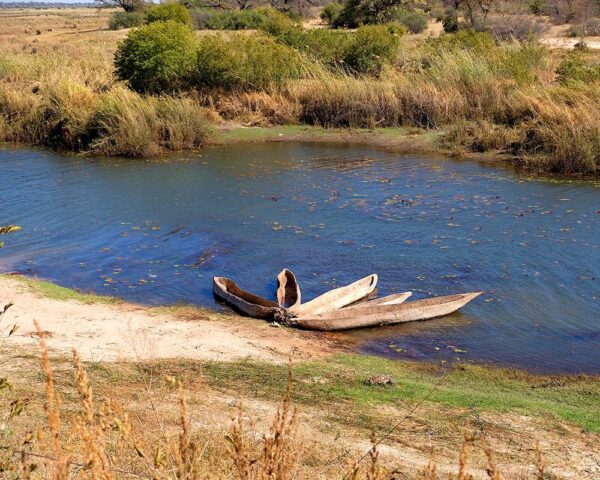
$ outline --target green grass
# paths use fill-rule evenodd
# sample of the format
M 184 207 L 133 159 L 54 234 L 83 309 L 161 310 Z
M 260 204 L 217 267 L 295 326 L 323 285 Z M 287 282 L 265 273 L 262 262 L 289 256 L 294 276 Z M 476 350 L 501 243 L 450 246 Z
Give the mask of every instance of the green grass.
M 453 367 L 445 376 L 441 384 L 428 398 L 427 406 L 438 405 L 450 408 L 467 409 L 474 412 L 493 411 L 502 413 L 509 412 L 566 421 L 590 432 L 600 432 L 600 378 L 580 376 L 539 376 L 520 371 L 467 365 Z M 318 406 L 346 404 L 346 408 L 356 407 L 356 412 L 366 412 L 365 406 L 386 405 L 409 407 L 423 399 L 438 381 L 442 370 L 435 365 L 393 361 L 367 356 L 347 354 L 324 360 L 294 365 L 294 400 L 302 404 Z M 237 392 L 260 398 L 273 399 L 280 398 L 285 387 L 287 371 L 285 366 L 249 361 L 230 363 L 207 363 L 200 370 L 211 386 L 218 388 L 234 384 Z M 391 386 L 369 386 L 364 381 L 376 374 L 390 374 L 397 382 Z M 188 364 L 180 374 L 192 374 L 195 368 Z
M 100 303 L 103 304 L 116 304 L 123 303 L 121 299 L 115 297 L 99 295 L 89 292 L 84 292 L 60 286 L 48 281 L 20 276 L 12 275 L 1 275 L 2 277 L 20 281 L 35 292 L 47 298 L 64 301 L 73 300 L 88 304 Z
M 246 142 L 250 143 L 276 141 L 292 141 L 351 144 L 356 143 L 402 150 L 411 150 L 415 152 L 429 151 L 433 152 L 439 150 L 438 144 L 442 135 L 440 132 L 409 127 L 392 127 L 368 129 L 364 128 L 325 128 L 316 126 L 298 125 L 279 125 L 281 126 L 258 127 L 238 127 L 221 131 L 219 140 L 226 143 Z

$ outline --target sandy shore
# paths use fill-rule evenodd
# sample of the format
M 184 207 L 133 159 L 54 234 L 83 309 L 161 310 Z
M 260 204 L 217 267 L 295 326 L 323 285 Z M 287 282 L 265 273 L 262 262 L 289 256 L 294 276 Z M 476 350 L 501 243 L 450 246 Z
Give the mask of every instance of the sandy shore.
M 18 278 L 0 277 L 0 301 L 3 305 L 10 302 L 14 304 L 1 319 L 0 328 L 6 330 L 5 336 L 16 326 L 14 333 L 4 340 L 9 344 L 38 349 L 38 338 L 34 325 L 34 319 L 38 321 L 43 331 L 47 332 L 47 341 L 51 350 L 57 353 L 68 353 L 75 347 L 85 361 L 112 361 L 175 358 L 228 361 L 247 357 L 278 362 L 286 361 L 290 356 L 296 359 L 309 359 L 328 353 L 333 348 L 324 337 L 312 333 L 274 327 L 264 322 L 241 317 L 197 309 L 185 308 L 185 315 L 178 314 L 177 308 L 159 309 L 124 303 L 109 304 L 101 303 L 84 303 L 74 300 L 63 301 L 46 298 Z

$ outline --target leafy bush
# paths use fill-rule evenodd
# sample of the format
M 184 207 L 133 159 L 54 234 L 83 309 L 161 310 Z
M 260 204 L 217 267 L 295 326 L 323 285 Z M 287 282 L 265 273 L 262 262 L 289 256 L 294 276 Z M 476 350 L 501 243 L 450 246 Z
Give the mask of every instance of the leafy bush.
M 385 64 L 393 62 L 397 56 L 399 49 L 399 43 L 397 31 L 393 23 L 391 26 L 381 25 L 364 26 L 357 29 L 352 43 L 345 56 L 345 63 L 354 71 L 360 73 L 379 74 Z
M 116 30 L 135 27 L 142 25 L 144 22 L 144 16 L 143 12 L 139 11 L 128 12 L 124 11 L 118 11 L 113 13 L 109 17 L 109 28 L 112 30 Z
M 190 27 L 172 20 L 164 22 L 155 22 L 135 30 L 130 31 L 126 39 L 119 44 L 115 57 L 116 75 L 122 80 L 126 80 L 131 88 L 139 92 L 160 92 L 178 90 L 184 86 L 194 66 L 195 54 L 195 37 Z
M 280 44 L 270 37 L 259 34 L 249 36 L 239 34 L 226 38 L 219 36 L 205 36 L 199 40 L 194 79 L 198 86 L 215 88 L 249 90 L 266 88 L 272 85 L 282 84 L 289 79 L 299 78 L 304 70 L 304 63 L 302 57 L 296 50 Z
M 198 9 L 191 12 L 194 26 L 199 29 L 222 30 L 235 30 L 258 29 L 264 25 L 271 16 L 283 15 L 273 9 L 269 8 L 260 8 L 249 10 L 236 10 L 216 11 L 213 9 Z
M 334 24 L 340 15 L 344 8 L 344 5 L 340 3 L 335 2 L 329 4 L 324 7 L 320 14 L 320 19 L 329 24 Z
M 557 81 L 563 84 L 567 84 L 575 82 L 579 82 L 588 84 L 594 82 L 600 82 L 600 65 L 587 63 L 580 54 L 574 53 L 567 56 L 560 64 L 556 72 L 558 76 Z
M 343 27 L 355 28 L 362 25 L 387 23 L 395 20 L 398 15 L 398 3 L 385 0 L 348 0 L 345 4 L 343 9 L 334 22 L 334 26 Z
M 468 50 L 485 51 L 494 47 L 495 43 L 493 38 L 488 32 L 476 32 L 472 30 L 459 30 L 458 32 L 450 34 L 450 33 L 441 35 L 436 38 L 428 39 L 426 43 L 427 46 L 435 50 Z
M 145 23 L 150 24 L 156 22 L 174 21 L 183 24 L 191 26 L 192 22 L 191 16 L 187 8 L 181 4 L 175 3 L 165 3 L 159 5 L 153 6 L 146 9 L 145 14 Z
M 398 15 L 397 21 L 404 25 L 410 32 L 414 34 L 423 32 L 427 27 L 428 22 L 426 16 L 418 12 L 414 11 L 410 11 Z
M 460 27 L 458 16 L 455 14 L 444 15 L 442 22 L 443 28 L 445 33 L 454 33 L 458 31 Z

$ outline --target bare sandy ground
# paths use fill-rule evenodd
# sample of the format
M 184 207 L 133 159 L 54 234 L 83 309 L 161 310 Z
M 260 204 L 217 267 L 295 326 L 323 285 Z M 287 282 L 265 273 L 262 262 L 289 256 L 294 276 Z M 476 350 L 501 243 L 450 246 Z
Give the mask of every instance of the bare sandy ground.
M 1 320 L 0 327 L 8 332 L 16 325 L 18 329 L 4 341 L 9 344 L 38 349 L 38 338 L 34 325 L 34 319 L 38 321 L 43 331 L 47 332 L 47 342 L 51 350 L 57 353 L 68 353 L 75 347 L 85 361 L 101 361 L 139 360 L 184 357 L 190 359 L 226 361 L 248 357 L 279 362 L 287 361 L 290 356 L 297 359 L 313 358 L 331 351 L 327 341 L 317 335 L 270 326 L 266 322 L 230 315 L 199 311 L 183 319 L 176 315 L 137 305 L 123 303 L 115 304 L 87 304 L 72 300 L 66 301 L 49 299 L 41 296 L 19 280 L 2 277 L 0 281 L 0 304 L 14 303 Z

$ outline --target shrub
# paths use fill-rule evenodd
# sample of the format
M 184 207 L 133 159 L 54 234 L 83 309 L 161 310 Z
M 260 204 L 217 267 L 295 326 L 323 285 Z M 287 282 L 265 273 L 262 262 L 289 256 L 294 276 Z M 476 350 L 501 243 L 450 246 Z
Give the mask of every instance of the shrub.
M 348 0 L 345 4 L 343 9 L 334 22 L 334 26 L 355 28 L 362 25 L 387 23 L 395 20 L 398 14 L 398 3 L 392 2 L 385 0 Z
M 198 48 L 194 78 L 196 83 L 202 87 L 248 90 L 266 88 L 272 85 L 282 84 L 289 79 L 299 78 L 304 72 L 305 63 L 299 53 L 293 49 L 277 43 L 273 38 L 259 34 L 249 36 L 239 34 L 226 38 L 219 36 L 206 36 L 200 39 Z
M 194 67 L 195 53 L 195 36 L 189 27 L 173 20 L 165 22 L 155 22 L 135 30 L 130 31 L 126 39 L 119 44 L 115 57 L 116 72 L 119 79 L 126 80 L 131 88 L 139 92 L 150 92 L 157 93 L 177 90 L 183 87 Z
M 350 68 L 356 72 L 361 73 L 379 74 L 384 65 L 393 61 L 397 56 L 399 49 L 399 40 L 395 28 L 392 23 L 392 26 L 381 25 L 365 26 L 358 28 L 351 46 L 345 56 L 345 62 Z
M 404 25 L 410 32 L 414 34 L 423 32 L 427 27 L 428 22 L 426 16 L 416 11 L 413 11 L 400 14 L 397 19 L 400 23 Z
M 267 18 L 261 27 L 261 30 L 280 39 L 291 39 L 284 43 L 288 43 L 293 41 L 292 39 L 303 31 L 302 27 L 299 23 L 294 21 L 287 15 L 275 11 Z
M 460 27 L 459 19 L 458 19 L 457 15 L 452 13 L 443 17 L 442 22 L 443 28 L 445 33 L 454 33 L 458 31 Z
M 124 11 L 118 11 L 113 13 L 109 17 L 109 28 L 112 30 L 116 30 L 135 27 L 142 25 L 144 22 L 144 16 L 143 12 L 139 11 L 128 12 Z
M 344 5 L 340 3 L 335 2 L 329 4 L 324 7 L 320 14 L 320 19 L 329 24 L 334 24 L 337 20 L 344 8 Z
M 488 32 L 476 32 L 472 30 L 459 30 L 458 32 L 450 34 L 445 34 L 441 35 L 437 38 L 428 39 L 426 43 L 427 46 L 435 50 L 468 50 L 485 51 L 493 48 L 495 44 L 493 37 Z
M 259 8 L 261 9 L 243 10 L 237 10 L 217 11 L 209 9 L 199 9 L 191 12 L 194 26 L 199 29 L 222 30 L 234 30 L 257 29 L 263 26 L 268 19 L 274 15 L 282 15 L 273 9 L 267 8 Z
M 594 82 L 600 82 L 600 65 L 587 63 L 584 60 L 580 54 L 572 53 L 563 59 L 556 71 L 558 76 L 557 79 L 559 83 L 568 84 L 575 82 L 579 82 L 588 84 Z
M 187 8 L 181 4 L 175 3 L 166 3 L 154 6 L 153 6 L 146 9 L 145 14 L 145 23 L 150 24 L 156 22 L 172 21 L 191 26 L 192 22 L 191 16 Z

